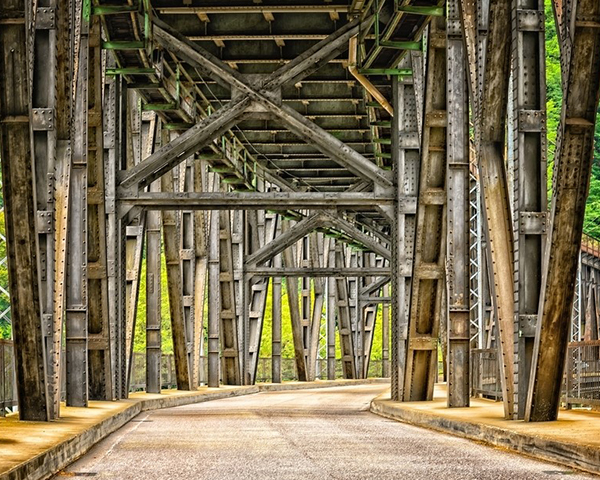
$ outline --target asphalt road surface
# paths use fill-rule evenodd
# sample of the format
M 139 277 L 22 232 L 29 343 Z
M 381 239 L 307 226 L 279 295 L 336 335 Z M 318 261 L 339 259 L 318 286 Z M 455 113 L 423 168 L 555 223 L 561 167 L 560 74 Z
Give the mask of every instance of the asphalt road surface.
M 160 480 L 195 479 L 257 479 L 261 480 L 358 479 L 396 480 L 423 479 L 488 479 L 492 480 L 559 479 L 596 479 L 564 467 L 542 462 L 447 435 L 385 419 L 370 413 L 368 407 L 371 399 L 386 390 L 385 384 L 265 393 L 143 413 L 122 428 L 99 443 L 84 456 L 53 479 L 57 480 L 74 479 Z

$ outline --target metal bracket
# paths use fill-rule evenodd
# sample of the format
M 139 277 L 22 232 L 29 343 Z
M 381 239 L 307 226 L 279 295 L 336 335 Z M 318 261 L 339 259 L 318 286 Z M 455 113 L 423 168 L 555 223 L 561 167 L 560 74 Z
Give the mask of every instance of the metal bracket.
M 49 131 L 54 130 L 54 110 L 50 108 L 37 108 L 32 110 L 32 116 L 31 120 L 32 124 L 32 129 L 35 131 Z
M 44 7 L 36 9 L 35 28 L 39 30 L 48 30 L 56 28 L 56 7 Z

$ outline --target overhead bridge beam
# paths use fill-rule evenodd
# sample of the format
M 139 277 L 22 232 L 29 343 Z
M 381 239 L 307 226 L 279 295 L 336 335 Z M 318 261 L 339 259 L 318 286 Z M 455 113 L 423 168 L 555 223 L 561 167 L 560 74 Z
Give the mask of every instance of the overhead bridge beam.
M 128 187 L 135 185 L 144 186 L 185 157 L 179 151 L 183 142 L 190 148 L 198 150 L 216 138 L 226 125 L 237 123 L 235 118 L 242 117 L 250 108 L 276 116 L 293 133 L 339 163 L 353 173 L 386 188 L 393 187 L 391 173 L 382 169 L 359 153 L 293 109 L 281 103 L 280 88 L 286 84 L 294 84 L 313 73 L 347 49 L 348 40 L 359 32 L 361 27 L 369 22 L 351 22 L 340 29 L 267 77 L 263 82 L 255 84 L 216 57 L 189 40 L 160 20 L 154 19 L 153 35 L 156 41 L 176 56 L 204 72 L 222 84 L 231 88 L 233 101 L 203 121 L 203 125 L 192 127 L 193 132 L 185 133 L 171 144 L 167 145 L 139 165 L 138 169 L 125 172 L 121 180 L 121 186 Z M 213 116 L 217 123 L 212 123 Z
M 292 209 L 330 209 L 335 208 L 342 209 L 363 208 L 371 206 L 392 205 L 394 201 L 394 196 L 369 192 L 331 193 L 281 192 L 259 193 L 233 192 L 221 193 L 175 193 L 177 194 L 141 192 L 137 195 L 129 195 L 125 193 L 118 198 L 122 203 L 154 210 L 175 210 L 179 209 L 192 210 L 220 210 L 239 209 L 252 210 L 275 209 L 279 210 Z
M 311 268 L 284 268 L 247 266 L 246 273 L 256 276 L 287 277 L 360 277 L 387 276 L 391 275 L 391 268 L 377 268 L 373 267 L 367 268 Z

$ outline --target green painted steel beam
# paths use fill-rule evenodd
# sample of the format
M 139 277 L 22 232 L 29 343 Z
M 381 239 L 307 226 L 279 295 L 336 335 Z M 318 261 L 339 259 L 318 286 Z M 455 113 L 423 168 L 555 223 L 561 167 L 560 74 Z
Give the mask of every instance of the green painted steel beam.
M 376 121 L 370 123 L 370 126 L 387 128 L 391 128 L 391 121 Z
M 400 5 L 396 7 L 398 12 L 408 13 L 416 15 L 431 16 L 438 16 L 440 17 L 445 15 L 445 8 L 436 6 L 426 6 L 404 5 Z
M 366 69 L 359 69 L 359 73 L 366 75 L 389 75 L 408 76 L 412 75 L 412 69 L 382 69 L 374 68 L 372 69 L 368 68 Z
M 92 7 L 92 15 L 112 15 L 121 14 L 139 11 L 139 5 L 100 5 Z
M 152 68 L 125 67 L 126 68 L 106 68 L 106 75 L 151 75 L 157 72 Z
M 391 145 L 391 139 L 387 138 L 373 138 L 372 142 L 378 144 Z
M 145 43 L 142 41 L 107 41 L 102 43 L 102 48 L 109 50 L 137 50 L 145 48 Z
M 164 111 L 177 110 L 178 108 L 178 104 L 174 102 L 170 102 L 172 103 L 153 103 L 143 104 L 142 109 L 142 110 L 147 111 Z
M 382 158 L 386 158 L 391 159 L 391 155 L 390 153 L 380 152 L 376 152 L 375 155 L 375 157 Z
M 195 124 L 187 123 L 167 123 L 162 126 L 167 130 L 176 131 L 182 131 L 187 130 L 193 126 Z
M 422 42 L 410 41 L 378 41 L 379 45 L 386 48 L 403 50 L 412 51 L 422 51 L 423 47 Z

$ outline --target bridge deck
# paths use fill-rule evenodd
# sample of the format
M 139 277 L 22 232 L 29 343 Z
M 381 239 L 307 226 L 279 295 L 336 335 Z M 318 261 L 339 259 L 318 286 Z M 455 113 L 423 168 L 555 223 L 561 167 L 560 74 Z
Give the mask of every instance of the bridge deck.
M 375 384 L 315 390 L 268 392 L 253 395 L 142 413 L 129 423 L 100 442 L 79 460 L 55 476 L 56 480 L 64 478 L 174 479 L 185 478 L 319 479 L 328 478 L 361 479 L 367 478 L 392 479 L 432 478 L 461 479 L 467 478 L 490 479 L 555 479 L 567 474 L 569 479 L 584 479 L 593 477 L 574 473 L 564 468 L 487 447 L 462 439 L 381 418 L 368 412 L 370 400 L 387 389 L 387 385 Z M 53 423 L 44 427 L 49 432 L 58 427 Z M 86 419 L 96 409 L 91 408 L 86 411 Z M 26 429 L 30 424 L 20 423 L 20 428 Z

